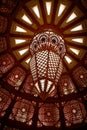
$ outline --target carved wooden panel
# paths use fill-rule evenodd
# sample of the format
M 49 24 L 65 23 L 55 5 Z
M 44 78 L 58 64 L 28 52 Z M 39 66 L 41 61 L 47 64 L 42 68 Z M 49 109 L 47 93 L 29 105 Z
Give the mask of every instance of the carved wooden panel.
M 8 22 L 6 18 L 0 15 L 0 33 L 4 33 L 6 31 L 7 27 L 7 22 Z
M 87 70 L 82 66 L 79 67 L 73 71 L 73 77 L 77 84 L 80 90 L 83 90 L 86 86 L 87 88 Z
M 8 54 L 1 55 L 0 58 L 0 77 L 4 76 L 2 75 L 4 74 L 13 67 L 14 63 L 14 59 L 13 58 L 10 54 L 6 53 Z
M 23 91 L 30 94 L 36 94 L 33 82 L 32 76 L 30 74 L 26 79 L 24 85 L 23 83 L 23 87 L 22 91 Z
M 9 118 L 13 120 L 17 120 L 18 121 L 23 122 L 29 125 L 32 125 L 32 120 L 34 112 L 34 107 L 33 103 L 30 102 L 30 101 L 23 99 L 19 99 L 15 104 L 13 108 L 12 113 Z
M 61 77 L 59 81 L 59 91 L 61 96 L 66 95 L 73 93 L 77 92 L 76 91 L 76 89 L 71 79 L 68 75 L 65 75 Z
M 18 90 L 23 81 L 25 77 L 25 72 L 22 68 L 18 67 L 16 67 L 8 74 L 7 79 L 7 81 L 10 85 L 15 87 L 16 90 Z
M 4 37 L 0 37 L 0 52 L 2 52 L 7 49 L 6 38 Z
M 5 112 L 5 111 L 8 107 L 11 102 L 11 96 L 8 91 L 7 92 L 4 88 L 3 90 L 0 86 L 0 117 L 4 116 Z
M 64 106 L 64 110 L 63 108 L 65 118 L 66 120 L 66 125 L 68 126 L 72 124 L 74 124 L 83 123 L 81 122 L 85 119 L 86 115 L 86 111 L 85 108 L 83 104 L 77 100 L 71 100 L 73 101 L 68 101 Z
M 38 120 L 37 124 L 39 128 L 40 127 L 44 125 L 45 126 L 59 126 L 60 122 L 59 121 L 60 116 L 59 113 L 59 105 L 57 104 L 51 104 L 53 103 L 49 104 L 48 103 L 40 105 L 38 117 L 39 122 Z

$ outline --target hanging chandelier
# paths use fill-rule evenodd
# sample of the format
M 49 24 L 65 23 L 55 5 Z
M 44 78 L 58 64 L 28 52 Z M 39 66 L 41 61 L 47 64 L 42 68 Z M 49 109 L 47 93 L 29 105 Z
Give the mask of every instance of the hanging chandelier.
M 44 100 L 51 95 L 51 94 L 55 89 L 59 80 L 60 77 L 63 69 L 63 65 L 62 60 L 64 56 L 66 51 L 64 43 L 64 40 L 58 35 L 51 31 L 45 31 L 45 32 L 35 35 L 30 46 L 30 51 L 32 55 L 32 57 L 30 61 L 30 68 L 32 76 L 34 83 L 35 88 L 38 95 Z

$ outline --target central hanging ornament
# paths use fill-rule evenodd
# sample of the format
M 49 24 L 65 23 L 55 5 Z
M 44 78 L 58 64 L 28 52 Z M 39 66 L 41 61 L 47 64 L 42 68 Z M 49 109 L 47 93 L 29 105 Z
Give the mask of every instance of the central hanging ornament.
M 66 51 L 64 43 L 64 40 L 58 35 L 51 31 L 45 31 L 47 32 L 40 33 L 35 36 L 34 37 L 32 42 L 30 46 L 30 51 L 32 55 L 32 57 L 30 61 L 30 68 L 34 83 L 37 94 L 44 100 L 51 95 L 51 94 L 55 89 L 59 80 L 60 77 L 63 69 L 63 65 L 62 60 L 64 56 Z

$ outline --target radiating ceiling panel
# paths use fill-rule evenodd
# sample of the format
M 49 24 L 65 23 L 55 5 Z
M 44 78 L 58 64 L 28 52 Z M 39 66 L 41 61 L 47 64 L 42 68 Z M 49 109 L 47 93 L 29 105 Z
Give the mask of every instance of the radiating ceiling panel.
M 20 34 L 27 35 L 27 34 L 31 36 L 35 34 L 34 33 L 28 29 L 24 27 L 22 26 L 24 25 L 21 25 L 15 22 L 13 22 L 11 27 L 11 31 L 10 32 L 14 34 Z
M 64 34 L 75 34 L 78 33 L 76 34 L 81 33 L 83 34 L 83 32 L 87 32 L 87 27 L 86 23 L 87 21 L 86 20 L 82 20 L 82 21 L 77 23 L 64 31 Z
M 71 5 L 71 2 L 67 0 L 65 1 L 63 1 L 59 0 L 57 7 L 55 19 L 54 23 L 56 26 L 65 14 Z
M 17 14 L 16 17 L 17 20 L 21 21 L 21 23 L 22 23 L 28 26 L 27 27 L 27 29 L 30 25 L 30 27 L 35 29 L 36 31 L 37 27 L 37 26 L 31 17 L 29 13 L 26 9 L 20 8 L 20 9 Z
M 28 47 L 23 47 L 19 49 L 14 50 L 13 53 L 18 60 L 20 60 L 21 59 L 29 53 L 29 47 L 27 46 Z
M 53 6 L 54 2 L 53 0 L 47 1 L 48 0 L 43 0 L 44 8 L 44 10 L 46 18 L 46 21 L 49 25 L 51 22 L 53 10 Z
M 22 64 L 23 66 L 27 64 L 28 60 L 29 59 L 25 60 L 27 57 L 27 51 L 23 56 L 22 52 L 26 52 L 21 50 L 24 48 L 22 47 L 26 48 L 29 44 L 30 46 L 32 39 L 33 35 L 37 33 L 37 30 L 35 29 L 38 29 L 38 32 L 41 31 L 47 30 L 48 27 L 51 31 L 52 30 L 60 35 L 64 38 L 67 50 L 66 55 L 64 59 L 64 63 L 66 64 L 64 68 L 64 72 L 66 72 L 67 68 L 72 69 L 77 63 L 75 56 L 77 59 L 81 59 L 84 55 L 86 53 L 85 50 L 86 50 L 84 46 L 86 46 L 86 39 L 83 35 L 82 37 L 78 35 L 78 33 L 82 33 L 81 34 L 86 31 L 85 26 L 86 26 L 86 22 L 83 18 L 83 14 L 80 9 L 76 6 L 73 6 L 72 2 L 67 0 L 65 1 L 58 0 L 60 1 L 56 2 L 56 4 L 54 0 L 43 0 L 42 3 L 39 3 L 39 0 L 33 1 L 35 0 L 33 0 L 26 3 L 22 9 L 21 7 L 16 16 L 16 17 L 13 21 L 11 29 L 11 33 L 13 41 L 12 40 L 10 41 L 14 44 L 10 46 L 14 49 L 15 53 L 17 48 L 17 54 L 20 58 L 20 59 L 24 56 L 26 56 L 25 57 L 22 62 Z M 84 49 L 83 48 L 80 52 L 79 50 L 81 47 L 82 45 Z M 77 24 L 72 24 L 77 20 L 78 20 Z M 53 14 L 53 9 L 55 9 L 55 14 Z M 72 34 L 76 34 L 76 37 L 72 36 Z M 77 19 L 82 18 L 81 22 Z M 29 40 L 27 39 L 28 37 L 29 34 Z M 67 30 L 67 28 L 68 24 L 69 26 Z M 63 28 L 64 28 L 64 30 L 60 29 Z M 69 51 L 70 55 L 68 53 Z M 54 16 L 53 18 L 51 17 Z M 30 52 L 29 55 L 30 57 Z M 18 52 L 19 50 L 19 54 Z M 52 22 L 53 21 L 55 22 Z M 33 30 L 34 29 L 36 30 Z M 75 46 L 77 47 L 74 47 Z
M 74 37 L 70 36 L 72 37 L 65 38 L 66 41 L 71 43 L 72 45 L 72 42 L 75 47 L 76 44 L 82 46 L 87 46 L 86 42 L 87 44 L 86 35 L 85 37 L 77 36 L 79 37 Z
M 68 54 L 66 54 L 65 58 L 64 56 L 64 61 L 68 68 L 71 69 L 76 66 L 78 62 L 72 57 Z
M 13 122 L 11 126 L 16 123 L 14 121 L 15 119 L 17 124 L 18 122 L 21 130 L 21 126 L 28 128 L 28 126 L 34 127 L 32 124 L 36 124 L 34 128 L 39 127 L 47 126 L 48 129 L 50 124 L 55 130 L 55 127 L 62 129 L 62 125 L 64 122 L 64 128 L 67 127 L 73 126 L 73 125 L 77 127 L 81 123 L 87 122 L 85 108 L 87 109 L 86 105 L 84 105 L 87 100 L 87 95 L 85 90 L 87 89 L 87 80 L 86 63 L 87 59 L 85 54 L 87 53 L 87 28 L 86 9 L 81 4 L 83 0 L 79 2 L 72 0 L 29 0 L 24 0 L 18 1 L 18 3 L 10 14 L 8 9 L 12 7 L 13 9 L 13 1 L 9 0 L 2 0 L 0 7 L 0 11 L 2 16 L 7 18 L 13 21 L 8 21 L 7 29 L 3 34 L 4 26 L 2 17 L 0 17 L 0 28 L 1 32 L 0 41 L 0 49 L 4 48 L 5 43 L 7 44 L 7 48 L 3 52 L 0 52 L 0 70 L 1 74 L 3 73 L 2 79 L 0 77 L 0 82 L 4 86 L 0 86 L 9 90 L 13 96 L 15 102 L 17 102 L 13 109 L 11 107 L 12 112 L 10 116 L 8 121 L 8 112 L 3 119 L 2 117 L 5 112 L 5 108 L 1 110 L 1 124 L 3 128 L 3 124 L 10 125 L 10 121 Z M 64 67 L 62 76 L 67 74 L 69 76 L 64 79 L 63 77 L 60 78 L 62 79 L 61 86 L 58 85 L 58 90 L 60 90 L 60 86 L 63 93 L 61 97 L 61 91 L 58 91 L 53 97 L 49 97 L 46 101 L 54 104 L 51 104 L 44 102 L 44 104 L 37 94 L 36 94 L 34 89 L 33 82 L 30 77 L 26 82 L 27 77 L 31 75 L 29 65 L 31 59 L 31 55 L 29 49 L 29 47 L 32 41 L 33 36 L 40 32 L 43 32 L 44 30 L 48 30 L 48 28 L 62 37 L 65 43 L 66 49 L 66 54 L 63 60 Z M 45 87 L 45 81 L 40 78 L 40 82 L 35 84 L 38 91 L 44 91 Z M 8 52 L 14 59 L 15 64 L 11 68 L 12 70 L 9 69 L 9 63 L 12 64 L 8 56 L 6 54 L 3 59 L 3 54 Z M 3 104 L 8 105 L 5 103 L 6 94 L 3 100 L 3 95 L 5 91 L 0 91 L 0 103 L 2 108 Z M 52 85 L 50 81 L 47 81 L 47 86 L 46 93 L 51 89 L 51 93 L 55 90 L 55 86 L 50 86 Z M 32 106 L 34 103 L 34 108 L 39 107 L 39 113 L 35 112 Z M 61 121 L 61 117 L 60 108 L 65 118 Z M 54 111 L 54 107 L 57 112 L 57 116 L 51 111 Z M 26 78 L 25 76 L 24 69 L 27 73 Z M 39 87 L 39 83 L 43 87 L 41 88 Z M 79 67 L 80 64 L 85 67 Z M 16 87 L 14 87 L 19 85 L 20 89 Z M 22 87 L 25 83 L 25 88 Z M 50 110 L 49 104 L 52 108 Z M 9 128 L 5 126 L 4 129 L 8 128 Z M 14 88 L 11 88 L 13 84 Z M 76 87 L 74 89 L 72 85 Z M 15 101 L 15 95 L 17 98 Z M 85 65 L 84 64 L 84 58 L 85 60 Z M 39 106 L 38 103 L 38 98 L 39 100 Z M 21 79 L 22 75 L 24 77 Z M 74 98 L 76 100 L 71 100 Z M 83 102 L 84 98 L 86 100 Z M 34 117 L 32 116 L 34 112 Z M 30 100 L 32 103 L 29 103 Z M 72 76 L 72 72 L 74 72 L 73 74 Z M 12 107 L 13 101 L 11 105 Z M 10 110 L 8 109 L 6 112 Z M 70 77 L 72 80 L 71 82 Z M 2 38 L 5 37 L 5 39 Z M 3 2 L 3 7 L 2 5 Z M 15 92 L 14 89 L 15 88 Z
M 26 4 L 26 6 L 29 10 L 31 13 L 39 23 L 41 25 L 43 25 L 44 24 L 43 19 L 41 8 L 39 3 L 38 0 L 34 1 L 34 0 L 31 1 Z M 32 19 L 33 21 L 35 20 L 33 19 Z
M 82 17 L 83 17 L 83 14 L 81 10 L 76 6 L 73 8 L 74 9 L 70 11 L 67 16 L 64 20 L 62 24 L 61 23 L 61 28 L 63 28 L 67 26 L 68 25 L 69 25 Z M 79 16 L 79 14 L 80 14 L 80 15 Z M 79 22 L 79 21 L 78 20 L 78 22 Z

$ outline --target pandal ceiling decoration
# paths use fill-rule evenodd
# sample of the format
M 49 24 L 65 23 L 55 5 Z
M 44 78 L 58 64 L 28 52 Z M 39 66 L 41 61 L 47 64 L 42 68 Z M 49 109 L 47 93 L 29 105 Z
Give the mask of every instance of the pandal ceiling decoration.
M 66 51 L 64 43 L 64 41 L 61 37 L 54 33 L 50 31 L 45 31 L 47 32 L 40 33 L 36 35 L 33 39 L 31 46 L 30 44 L 30 49 L 32 56 L 30 63 L 30 68 L 33 78 L 35 87 L 39 96 L 44 100 L 55 90 L 55 86 L 56 86 L 61 75 L 63 68 L 62 59 L 64 56 Z
M 62 130 L 69 129 L 76 130 L 80 128 L 85 130 L 85 126 L 87 130 L 87 5 L 87 0 L 25 0 L 1 0 L 0 3 L 0 130 L 36 130 L 52 129 L 58 130 L 58 129 Z

